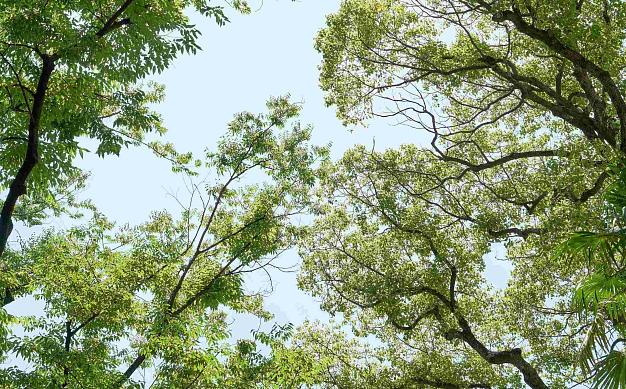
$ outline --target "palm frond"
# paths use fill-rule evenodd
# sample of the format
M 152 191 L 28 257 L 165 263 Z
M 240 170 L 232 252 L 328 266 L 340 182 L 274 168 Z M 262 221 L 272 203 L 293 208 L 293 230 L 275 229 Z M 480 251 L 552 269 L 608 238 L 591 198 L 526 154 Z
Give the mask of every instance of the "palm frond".
M 595 319 L 587 330 L 583 343 L 579 352 L 578 361 L 579 366 L 585 374 L 590 375 L 596 368 L 596 364 L 600 354 L 604 354 L 609 350 L 610 346 L 609 340 L 607 336 L 606 325 L 605 320 L 600 316 L 596 316 Z
M 597 364 L 597 371 L 594 382 L 594 388 L 611 389 L 626 389 L 626 354 L 622 351 L 612 350 Z

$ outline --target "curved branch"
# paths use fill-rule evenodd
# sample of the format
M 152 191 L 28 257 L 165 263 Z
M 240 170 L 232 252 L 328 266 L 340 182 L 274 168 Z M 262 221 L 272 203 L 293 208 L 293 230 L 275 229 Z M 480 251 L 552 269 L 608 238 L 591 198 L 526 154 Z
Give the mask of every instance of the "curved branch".
M 535 151 L 514 152 L 500 158 L 480 164 L 474 164 L 463 159 L 446 155 L 442 152 L 439 152 L 439 158 L 447 162 L 455 162 L 467 167 L 467 170 L 474 172 L 478 172 L 502 165 L 515 160 L 529 158 L 558 156 L 559 154 L 557 150 L 533 150 Z M 439 151 L 438 147 L 436 150 Z
M 508 364 L 514 366 L 522 375 L 526 384 L 534 389 L 548 389 L 548 387 L 541 377 L 538 372 L 522 355 L 522 350 L 518 348 L 502 351 L 494 351 L 489 349 L 480 341 L 476 337 L 472 331 L 470 326 L 466 319 L 461 315 L 457 313 L 455 316 L 462 331 L 452 330 L 445 332 L 444 337 L 448 340 L 459 339 L 471 347 L 484 360 L 491 364 L 497 365 Z
M 620 90 L 611 76 L 609 72 L 590 60 L 581 53 L 577 51 L 560 41 L 552 31 L 540 29 L 526 22 L 518 9 L 514 8 L 511 10 L 498 11 L 492 14 L 492 19 L 497 22 L 509 21 L 515 26 L 517 30 L 531 38 L 539 41 L 543 43 L 555 52 L 568 60 L 576 66 L 594 76 L 604 87 L 615 109 L 620 122 L 621 140 L 621 149 L 626 151 L 626 104 Z

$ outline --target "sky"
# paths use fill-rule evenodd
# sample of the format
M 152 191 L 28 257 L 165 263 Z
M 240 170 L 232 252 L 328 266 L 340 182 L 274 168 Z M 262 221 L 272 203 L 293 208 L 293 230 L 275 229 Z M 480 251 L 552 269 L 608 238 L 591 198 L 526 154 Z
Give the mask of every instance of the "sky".
M 192 21 L 204 33 L 199 43 L 203 50 L 195 55 L 183 55 L 168 70 L 153 78 L 166 86 L 166 100 L 154 108 L 162 115 L 169 132 L 163 139 L 174 143 L 179 151 L 191 151 L 201 157 L 206 147 L 212 147 L 236 112 L 245 111 L 256 113 L 266 112 L 265 103 L 270 96 L 291 95 L 292 101 L 303 102 L 302 123 L 314 125 L 312 142 L 318 144 L 333 143 L 332 154 L 337 157 L 354 144 L 371 144 L 375 138 L 377 150 L 423 139 L 423 135 L 407 128 L 393 127 L 385 124 L 363 128 L 344 128 L 335 116 L 334 108 L 325 106 L 322 92 L 318 86 L 318 66 L 321 60 L 313 45 L 315 35 L 324 26 L 325 16 L 338 8 L 339 1 L 327 0 L 305 0 L 294 2 L 287 0 L 265 0 L 261 8 L 250 15 L 232 15 L 230 23 L 220 28 L 212 20 L 193 14 Z M 103 211 L 114 220 L 133 222 L 144 220 L 152 210 L 170 206 L 166 191 L 182 188 L 180 177 L 169 173 L 169 163 L 158 159 L 146 150 L 131 149 L 124 151 L 120 158 L 112 157 L 101 159 L 92 154 L 77 164 L 92 172 L 89 193 Z
M 312 143 L 321 145 L 332 142 L 332 156 L 337 159 L 347 149 L 357 144 L 372 146 L 375 139 L 376 149 L 380 150 L 406 143 L 424 143 L 424 135 L 411 128 L 394 126 L 390 122 L 374 121 L 367 127 L 345 128 L 336 117 L 334 108 L 325 106 L 318 80 L 318 69 L 321 59 L 313 46 L 315 34 L 324 26 L 326 15 L 338 9 L 339 0 L 265 0 L 261 7 L 250 15 L 231 15 L 231 22 L 221 27 L 211 20 L 193 14 L 192 20 L 203 34 L 199 43 L 203 50 L 195 55 L 183 55 L 170 68 L 152 79 L 166 86 L 166 99 L 154 108 L 162 115 L 168 132 L 163 139 L 175 144 L 179 151 L 191 151 L 197 156 L 202 156 L 204 149 L 213 146 L 234 114 L 239 111 L 264 112 L 267 98 L 289 93 L 294 101 L 303 102 L 302 123 L 314 125 Z M 122 151 L 121 156 L 102 159 L 92 154 L 86 154 L 84 159 L 75 162 L 82 168 L 91 172 L 88 188 L 83 195 L 91 199 L 106 216 L 120 224 L 141 224 L 154 211 L 163 209 L 176 210 L 178 206 L 172 195 L 186 195 L 182 177 L 171 173 L 169 163 L 158 159 L 149 150 L 135 148 Z M 305 320 L 327 320 L 328 316 L 319 309 L 319 303 L 307 294 L 297 289 L 295 273 L 273 274 L 274 291 L 266 300 L 266 308 L 275 314 L 275 322 L 300 324 Z M 495 259 L 497 250 L 487 259 L 487 277 L 497 286 L 504 286 L 509 269 Z M 234 337 L 246 336 L 259 322 L 248 317 L 234 317 L 232 328 Z M 292 249 L 279 260 L 283 264 L 298 264 L 297 254 Z M 9 311 L 29 308 L 23 304 L 11 304 Z M 264 286 L 262 280 L 251 279 L 251 288 Z
M 313 46 L 315 35 L 325 25 L 325 16 L 338 9 L 339 1 L 312 1 L 266 0 L 258 10 L 249 15 L 232 15 L 230 23 L 220 27 L 212 20 L 193 14 L 192 21 L 202 32 L 200 53 L 180 57 L 168 70 L 153 79 L 166 87 L 166 100 L 154 108 L 163 116 L 168 132 L 164 139 L 175 144 L 179 151 L 191 151 L 200 158 L 205 148 L 213 146 L 234 114 L 243 110 L 258 113 L 266 112 L 265 103 L 269 97 L 290 94 L 293 101 L 302 102 L 301 123 L 313 125 L 312 143 L 322 145 L 332 142 L 332 155 L 336 158 L 354 144 L 376 145 L 378 150 L 425 138 L 412 129 L 395 127 L 382 123 L 365 128 L 345 128 L 336 117 L 334 108 L 325 106 L 322 92 L 318 85 L 318 68 L 321 58 Z M 102 159 L 90 154 L 77 164 L 92 172 L 86 196 L 94 200 L 99 209 L 112 220 L 122 223 L 138 224 L 146 220 L 152 211 L 162 209 L 176 210 L 178 206 L 171 195 L 185 197 L 186 191 L 181 177 L 171 173 L 168 162 L 160 160 L 147 150 L 131 149 L 123 152 L 120 157 Z M 327 320 L 328 316 L 318 308 L 319 304 L 312 297 L 297 289 L 296 274 L 272 272 L 273 293 L 266 299 L 266 308 L 275 315 L 275 322 L 300 324 L 303 320 Z M 248 317 L 237 317 L 232 326 L 234 337 L 249 335 L 250 329 L 258 327 L 258 320 Z M 279 258 L 280 265 L 296 265 L 299 259 L 294 249 Z M 251 277 L 248 283 L 250 289 L 266 289 L 267 278 Z

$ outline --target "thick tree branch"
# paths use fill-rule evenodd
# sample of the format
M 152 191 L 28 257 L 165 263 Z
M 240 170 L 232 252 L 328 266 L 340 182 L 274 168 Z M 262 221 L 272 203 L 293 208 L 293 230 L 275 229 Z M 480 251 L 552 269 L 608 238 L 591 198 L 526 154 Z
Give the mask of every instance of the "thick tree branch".
M 609 72 L 590 60 L 581 53 L 577 51 L 560 41 L 552 31 L 540 29 L 526 22 L 519 10 L 515 9 L 511 10 L 498 11 L 493 14 L 492 19 L 497 22 L 509 21 L 513 23 L 517 30 L 531 38 L 540 41 L 555 52 L 568 60 L 575 66 L 595 77 L 604 87 L 616 111 L 620 123 L 621 149 L 626 151 L 626 104 L 620 90 L 611 76 Z
M 103 37 L 108 33 L 122 26 L 130 24 L 130 19 L 126 18 L 124 19 L 118 20 L 119 16 L 132 4 L 134 0 L 126 0 L 110 17 L 101 28 L 94 34 L 98 37 Z
M 600 130 L 595 121 L 579 108 L 574 105 L 569 99 L 564 99 L 556 92 L 544 84 L 532 77 L 523 76 L 517 73 L 514 66 L 505 60 L 504 64 L 512 71 L 508 71 L 497 65 L 502 61 L 489 57 L 484 57 L 483 60 L 492 64 L 492 70 L 499 76 L 511 84 L 521 92 L 522 98 L 531 101 L 548 110 L 554 115 L 564 120 L 575 127 L 581 130 L 586 137 L 591 140 L 599 137 L 614 146 L 614 136 L 603 137 L 604 132 Z
M 436 298 L 446 307 L 447 307 L 456 319 L 462 331 L 454 330 L 449 330 L 444 333 L 444 337 L 448 340 L 459 339 L 471 347 L 483 359 L 490 364 L 499 365 L 506 364 L 514 366 L 522 375 L 526 383 L 533 389 L 547 389 L 548 387 L 542 379 L 537 371 L 527 360 L 523 358 L 521 349 L 517 348 L 504 351 L 494 351 L 489 349 L 481 342 L 477 339 L 471 329 L 471 327 L 463 315 L 455 309 L 450 300 L 434 289 L 429 287 L 419 287 L 413 291 L 413 294 L 427 293 Z M 390 320 L 391 324 L 395 327 L 401 330 L 406 331 L 414 330 L 417 325 L 423 320 L 428 317 L 433 316 L 443 324 L 445 324 L 437 306 L 426 311 L 417 317 L 414 322 L 408 325 L 402 325 L 394 320 Z
M 510 227 L 505 229 L 497 230 L 488 230 L 488 233 L 492 236 L 496 238 L 501 238 L 508 237 L 512 235 L 522 237 L 520 238 L 527 239 L 531 234 L 540 235 L 542 232 L 542 230 L 538 228 L 526 228 Z
M 609 176 L 608 172 L 604 171 L 598 177 L 592 187 L 582 192 L 579 198 L 573 198 L 572 200 L 577 203 L 581 203 L 585 202 L 598 193 L 602 188 L 606 180 Z
M 522 375 L 526 384 L 534 389 L 548 389 L 548 387 L 540 376 L 536 369 L 522 356 L 522 350 L 518 348 L 514 348 L 506 351 L 494 351 L 487 348 L 482 342 L 477 339 L 472 331 L 470 326 L 466 319 L 457 312 L 455 316 L 462 331 L 454 330 L 447 331 L 444 335 L 446 339 L 450 340 L 457 339 L 461 340 L 472 348 L 483 359 L 491 364 L 497 365 L 508 364 L 514 366 Z
M 47 94 L 49 81 L 54 70 L 56 57 L 54 56 L 42 55 L 42 65 L 39 77 L 36 91 L 34 95 L 28 126 L 27 147 L 23 162 L 10 185 L 9 190 L 0 213 L 0 257 L 2 256 L 6 248 L 8 240 L 13 228 L 12 216 L 19 197 L 26 193 L 27 179 L 34 168 L 39 161 L 39 131 L 44 102 Z M 6 289 L 3 300 L 3 306 L 14 300 L 10 290 Z
M 139 354 L 133 361 L 129 367 L 125 371 L 115 387 L 120 387 L 127 381 L 128 381 L 133 374 L 141 365 L 145 360 L 146 356 L 142 354 Z
M 616 135 L 614 130 L 610 126 L 607 120 L 606 113 L 606 105 L 604 101 L 597 93 L 590 78 L 585 70 L 584 70 L 578 66 L 574 66 L 574 75 L 585 94 L 594 115 L 593 119 L 599 132 L 600 136 L 608 140 L 610 144 L 615 145 L 615 141 Z
M 500 158 L 479 164 L 474 164 L 463 159 L 447 155 L 442 152 L 439 153 L 439 158 L 447 162 L 455 162 L 467 167 L 468 170 L 474 172 L 478 172 L 502 165 L 515 160 L 522 159 L 540 157 L 544 157 L 559 156 L 558 151 L 554 150 L 533 150 L 535 151 L 514 152 Z

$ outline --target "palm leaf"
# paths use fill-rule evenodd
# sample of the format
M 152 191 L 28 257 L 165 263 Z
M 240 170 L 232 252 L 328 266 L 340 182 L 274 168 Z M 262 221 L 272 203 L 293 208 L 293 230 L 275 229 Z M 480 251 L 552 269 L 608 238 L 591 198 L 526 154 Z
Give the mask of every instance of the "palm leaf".
M 594 388 L 611 389 L 626 389 L 626 355 L 621 351 L 613 350 L 604 357 L 597 366 L 597 372 L 594 381 Z

